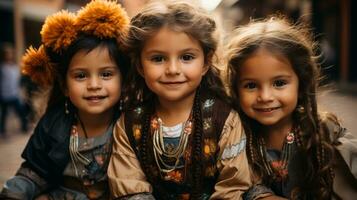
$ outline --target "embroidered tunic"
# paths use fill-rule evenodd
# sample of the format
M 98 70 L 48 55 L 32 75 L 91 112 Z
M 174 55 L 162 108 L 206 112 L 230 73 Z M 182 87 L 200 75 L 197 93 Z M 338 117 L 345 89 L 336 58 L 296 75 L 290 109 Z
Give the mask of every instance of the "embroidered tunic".
M 241 199 L 241 195 L 250 187 L 250 180 L 249 169 L 245 150 L 246 140 L 240 120 L 239 116 L 235 111 L 231 110 L 225 119 L 221 131 L 208 133 L 204 131 L 213 128 L 212 118 L 207 117 L 203 117 L 203 126 L 204 132 L 202 149 L 203 163 L 203 190 L 202 199 Z M 130 127 L 126 126 L 125 121 L 126 116 L 122 116 L 116 126 L 116 133 L 114 136 L 114 141 L 112 157 L 108 170 L 109 183 L 113 197 L 117 198 L 140 193 L 152 193 L 158 199 L 163 196 L 155 195 L 156 191 L 157 185 L 151 185 L 142 169 L 140 161 L 136 153 L 140 150 L 140 142 L 136 147 L 131 141 L 126 132 L 127 127 L 132 129 L 133 140 L 140 141 L 141 133 L 141 124 L 132 123 Z M 160 180 L 153 183 L 160 184 L 160 187 L 164 187 L 168 194 L 167 198 L 174 199 L 190 199 L 189 193 L 191 188 L 191 172 L 187 171 L 191 168 L 180 166 L 171 172 L 165 173 L 158 171 L 156 166 L 152 166 L 153 173 L 162 173 L 155 176 Z M 195 160 L 190 160 L 186 157 L 181 164 L 185 163 L 190 165 Z M 202 106 L 212 106 L 214 102 L 206 101 Z M 174 143 L 175 138 L 165 138 L 167 145 L 170 141 Z M 203 113 L 203 116 L 211 116 Z
M 323 126 L 326 127 L 330 134 L 330 139 L 336 151 L 335 152 L 336 160 L 334 160 L 334 165 L 335 176 L 333 184 L 333 191 L 343 199 L 354 199 L 357 194 L 357 137 L 349 132 L 339 124 L 328 118 L 324 120 Z M 300 162 L 295 164 L 298 154 L 293 154 L 289 161 L 288 168 L 285 174 L 285 179 L 278 179 L 269 186 L 260 184 L 259 182 L 248 191 L 245 195 L 246 200 L 256 199 L 273 194 L 284 197 L 289 197 L 292 189 L 294 187 L 292 179 L 302 173 L 307 173 L 302 171 L 296 166 L 301 166 Z M 280 151 L 269 149 L 267 149 L 266 155 L 271 158 L 271 165 L 273 169 L 279 167 L 275 165 L 274 161 L 279 160 L 281 155 Z M 297 148 L 295 144 L 293 150 L 294 152 Z M 314 199 L 314 197 L 310 197 L 309 199 Z
M 84 196 L 81 198 L 88 199 L 109 199 L 109 187 L 108 189 L 106 170 L 110 156 L 111 152 L 112 136 L 113 126 L 111 126 L 105 133 L 97 137 L 89 138 L 79 137 L 79 147 L 78 149 L 80 153 L 91 161 L 93 160 L 92 153 L 94 156 L 94 158 L 98 164 L 103 170 L 102 174 L 96 173 L 96 180 L 90 180 L 86 178 L 87 172 L 86 166 L 82 162 L 77 162 L 76 165 L 77 171 L 72 162 L 68 163 L 63 173 L 63 185 L 58 188 L 53 190 L 48 193 L 54 199 L 65 199 L 70 197 L 74 197 L 78 198 Z

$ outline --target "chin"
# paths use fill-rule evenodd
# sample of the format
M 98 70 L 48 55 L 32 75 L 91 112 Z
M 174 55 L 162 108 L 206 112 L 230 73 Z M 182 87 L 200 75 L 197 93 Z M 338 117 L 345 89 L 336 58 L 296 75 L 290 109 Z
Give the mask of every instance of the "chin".
M 270 126 L 274 125 L 279 121 L 275 120 L 260 120 L 262 119 L 258 120 L 260 119 L 255 119 L 257 122 L 265 126 Z

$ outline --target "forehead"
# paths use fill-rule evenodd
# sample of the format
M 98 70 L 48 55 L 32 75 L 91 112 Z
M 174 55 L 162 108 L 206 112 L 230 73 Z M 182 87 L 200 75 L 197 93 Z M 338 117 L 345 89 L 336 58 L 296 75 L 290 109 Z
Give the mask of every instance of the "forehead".
M 144 52 L 156 50 L 157 51 L 173 51 L 185 49 L 197 49 L 202 50 L 202 48 L 198 40 L 197 40 L 184 32 L 180 31 L 176 31 L 169 28 L 169 27 L 165 26 L 158 31 L 150 37 L 147 40 L 144 44 L 143 51 Z
M 260 49 L 246 59 L 239 67 L 239 74 L 240 78 L 248 78 L 261 79 L 270 78 L 278 76 L 292 75 L 296 75 L 292 66 L 290 62 L 287 58 L 280 54 L 276 53 L 272 53 L 271 51 L 264 49 Z
M 69 67 L 69 68 L 78 67 L 90 67 L 94 66 L 98 67 L 105 66 L 111 66 L 116 65 L 115 61 L 110 57 L 109 51 L 107 47 L 105 47 L 99 46 L 89 51 L 84 49 L 79 51 L 75 53 L 70 62 Z

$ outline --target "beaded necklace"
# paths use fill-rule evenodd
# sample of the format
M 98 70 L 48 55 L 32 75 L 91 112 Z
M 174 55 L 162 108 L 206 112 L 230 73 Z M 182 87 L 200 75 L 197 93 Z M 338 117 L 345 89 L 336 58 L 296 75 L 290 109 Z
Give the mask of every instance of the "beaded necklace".
M 170 172 L 176 169 L 179 163 L 180 159 L 184 154 L 188 143 L 189 137 L 192 131 L 192 123 L 191 114 L 189 118 L 186 122 L 183 123 L 183 127 L 181 131 L 179 144 L 178 144 L 177 148 L 174 149 L 169 151 L 165 149 L 163 128 L 163 124 L 162 120 L 158 117 L 154 117 L 151 121 L 151 128 L 153 131 L 153 150 L 156 163 L 160 171 L 166 173 Z M 174 158 L 175 162 L 174 166 L 172 166 L 165 162 L 164 158 Z M 164 168 L 161 167 L 163 166 Z
M 70 140 L 69 150 L 72 163 L 75 173 L 76 177 L 83 178 L 89 180 L 92 184 L 97 181 L 101 177 L 106 174 L 106 170 L 102 167 L 106 165 L 101 166 L 96 160 L 95 157 L 93 150 L 91 153 L 92 160 L 89 159 L 79 152 L 79 134 L 78 129 L 76 125 L 72 125 Z M 78 170 L 77 162 L 81 162 L 85 167 L 86 171 L 84 176 L 80 177 Z M 79 121 L 86 139 L 87 140 L 88 140 L 88 136 L 87 132 L 83 123 L 79 117 L 77 117 L 77 121 Z M 106 131 L 110 128 L 112 123 L 111 122 L 106 130 Z
M 288 168 L 288 163 L 290 158 L 293 153 L 293 149 L 294 149 L 296 144 L 295 141 L 295 134 L 292 130 L 292 132 L 289 132 L 284 141 L 283 147 L 280 158 L 279 160 L 275 160 L 268 154 L 265 142 L 263 138 L 261 137 L 258 141 L 260 157 L 261 156 L 263 160 L 263 166 L 265 169 L 268 175 L 281 180 L 286 178 L 288 173 L 287 166 Z

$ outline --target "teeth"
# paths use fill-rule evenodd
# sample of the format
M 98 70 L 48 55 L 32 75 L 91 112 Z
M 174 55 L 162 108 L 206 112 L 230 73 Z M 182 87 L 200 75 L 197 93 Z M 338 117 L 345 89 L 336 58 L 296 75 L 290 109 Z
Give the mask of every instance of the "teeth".
M 261 109 L 257 109 L 262 111 L 265 112 L 269 112 L 276 109 L 277 108 L 263 108 Z

